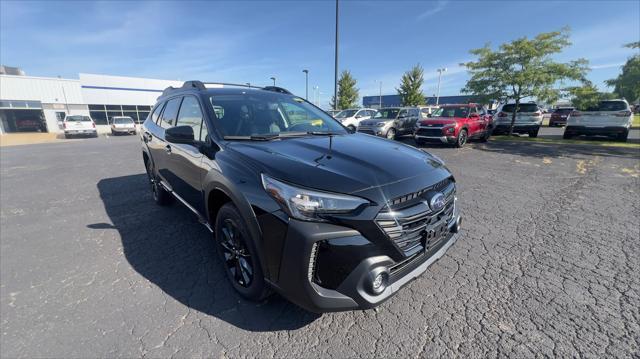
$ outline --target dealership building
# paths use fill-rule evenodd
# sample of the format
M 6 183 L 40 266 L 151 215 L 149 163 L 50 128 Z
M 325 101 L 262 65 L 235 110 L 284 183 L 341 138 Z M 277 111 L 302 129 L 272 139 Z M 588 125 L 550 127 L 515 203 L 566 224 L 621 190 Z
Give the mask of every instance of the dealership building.
M 183 81 L 174 81 L 129 77 L 112 76 L 80 73 L 78 79 L 70 79 L 26 76 L 20 69 L 2 67 L 0 74 L 0 133 L 22 132 L 26 131 L 61 132 L 59 124 L 67 115 L 88 115 L 93 119 L 100 130 L 107 131 L 110 119 L 114 116 L 129 116 L 139 123 L 143 122 L 153 105 L 164 89 L 170 86 L 182 86 Z
M 400 95 L 395 94 L 393 95 L 371 96 L 364 96 L 362 100 L 363 107 L 368 108 L 395 107 L 400 107 L 402 103 Z M 454 104 L 463 104 L 473 102 L 473 96 L 461 95 L 459 96 L 440 96 L 438 101 L 435 96 L 429 97 L 425 97 L 425 105 L 435 105 L 436 101 L 439 105 Z

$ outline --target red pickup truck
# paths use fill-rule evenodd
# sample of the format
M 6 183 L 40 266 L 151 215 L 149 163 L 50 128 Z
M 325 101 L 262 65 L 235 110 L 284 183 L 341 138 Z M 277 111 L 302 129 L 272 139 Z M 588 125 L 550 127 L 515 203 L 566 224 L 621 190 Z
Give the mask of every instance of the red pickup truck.
M 485 113 L 479 104 L 471 103 L 467 104 L 446 105 L 442 106 L 433 113 L 429 119 L 422 120 L 416 123 L 414 134 L 414 138 L 417 145 L 421 145 L 427 142 L 432 142 L 450 144 L 460 148 L 466 143 L 468 139 L 478 139 L 484 142 L 490 137 L 493 126 L 492 116 Z

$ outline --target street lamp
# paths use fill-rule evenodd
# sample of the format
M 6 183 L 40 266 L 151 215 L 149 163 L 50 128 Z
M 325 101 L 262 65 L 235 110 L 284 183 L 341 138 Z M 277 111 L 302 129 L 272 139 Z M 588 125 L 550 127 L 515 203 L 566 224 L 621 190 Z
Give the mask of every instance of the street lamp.
M 382 81 L 379 81 L 379 109 L 383 108 L 382 107 Z
M 308 73 L 309 73 L 308 69 L 305 69 L 301 72 L 305 73 L 305 99 L 308 100 Z
M 314 93 L 314 101 L 315 105 L 319 107 L 319 86 L 315 86 L 313 87 Z
M 436 107 L 439 103 L 440 86 L 442 73 L 447 71 L 447 68 L 441 68 L 436 70 L 439 74 L 438 79 L 437 91 L 436 98 Z
M 337 110 L 338 102 L 337 92 L 338 90 L 338 27 L 339 11 L 338 0 L 336 0 L 335 9 L 335 14 L 336 18 L 335 23 L 336 30 L 335 31 L 335 55 L 334 76 L 334 110 Z
M 276 84 L 276 77 L 270 77 L 270 78 L 273 82 L 273 86 L 277 85 Z

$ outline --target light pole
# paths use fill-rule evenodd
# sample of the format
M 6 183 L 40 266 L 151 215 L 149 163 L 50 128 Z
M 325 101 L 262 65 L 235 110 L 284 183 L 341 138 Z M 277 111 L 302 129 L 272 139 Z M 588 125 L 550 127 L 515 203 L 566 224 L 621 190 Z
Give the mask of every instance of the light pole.
M 382 81 L 379 81 L 379 109 L 383 108 L 382 107 Z
M 436 100 L 436 107 L 439 103 L 440 86 L 442 73 L 447 71 L 447 68 L 441 68 L 436 70 L 439 73 L 437 89 Z
M 314 101 L 315 105 L 319 107 L 319 99 L 318 101 L 319 96 L 318 94 L 319 90 L 319 86 L 315 86 L 313 87 L 314 93 Z
M 337 94 L 338 88 L 338 25 L 339 13 L 338 0 L 336 0 L 335 6 L 336 4 L 335 14 L 336 18 L 335 23 L 335 56 L 334 79 L 334 110 L 337 110 L 338 102 Z
M 305 99 L 308 100 L 308 73 L 309 73 L 308 69 L 305 69 L 301 72 L 305 73 Z
M 273 86 L 276 86 L 276 77 L 270 77 L 270 78 L 273 82 Z

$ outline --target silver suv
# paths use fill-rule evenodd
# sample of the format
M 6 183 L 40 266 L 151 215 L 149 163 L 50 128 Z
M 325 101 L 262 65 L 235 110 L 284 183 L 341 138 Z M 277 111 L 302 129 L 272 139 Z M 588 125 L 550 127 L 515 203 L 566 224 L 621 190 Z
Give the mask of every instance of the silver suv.
M 415 125 L 420 116 L 419 108 L 413 107 L 390 107 L 380 109 L 372 119 L 361 121 L 357 129 L 357 132 L 369 134 L 384 137 L 391 140 L 396 139 L 397 136 L 413 134 Z

